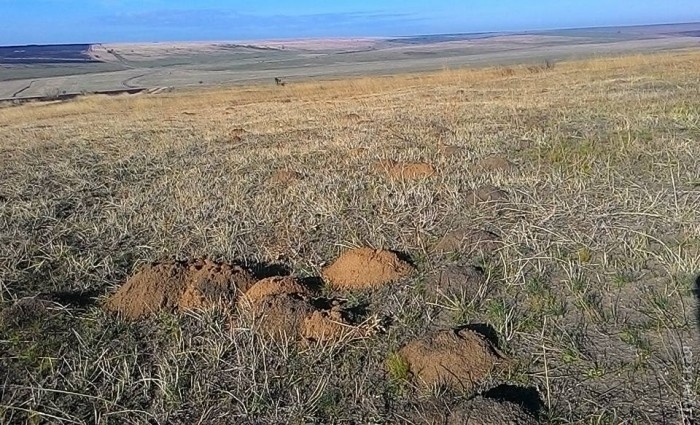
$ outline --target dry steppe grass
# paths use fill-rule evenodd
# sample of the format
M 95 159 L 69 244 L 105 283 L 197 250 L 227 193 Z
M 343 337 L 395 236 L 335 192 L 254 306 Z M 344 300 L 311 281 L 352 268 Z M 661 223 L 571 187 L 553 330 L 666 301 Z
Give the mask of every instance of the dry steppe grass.
M 0 423 L 196 424 L 201 423 L 500 423 L 506 416 L 519 423 L 680 423 L 699 393 L 697 308 L 692 289 L 700 264 L 700 52 L 689 52 L 559 63 L 555 66 L 452 70 L 435 73 L 110 98 L 91 96 L 64 103 L 36 104 L 0 108 Z M 260 318 L 224 304 L 201 309 L 161 310 L 137 321 L 106 311 L 105 299 L 149 263 L 201 259 L 240 265 L 260 279 L 289 274 L 320 291 L 319 299 L 304 299 L 304 310 L 334 312 L 341 306 L 345 317 L 364 332 L 341 332 L 345 337 L 302 341 L 292 337 L 269 338 L 259 331 Z M 425 335 L 445 335 L 451 329 L 497 351 L 505 361 L 492 371 L 480 363 L 479 381 L 464 386 L 428 384 L 402 354 L 415 345 L 430 352 Z M 359 290 L 332 287 L 318 278 L 335 259 L 352 248 L 390 249 L 416 270 L 387 285 Z M 377 169 L 377 164 L 430 164 L 431 172 L 405 178 Z M 341 327 L 328 312 L 320 318 Z M 442 357 L 461 358 L 448 350 Z

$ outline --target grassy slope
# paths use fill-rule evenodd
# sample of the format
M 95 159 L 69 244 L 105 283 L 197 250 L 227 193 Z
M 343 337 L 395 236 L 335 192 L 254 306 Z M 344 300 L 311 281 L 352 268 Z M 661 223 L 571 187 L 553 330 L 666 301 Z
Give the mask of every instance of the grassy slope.
M 110 292 L 143 262 L 166 258 L 207 256 L 221 259 L 283 264 L 299 275 L 314 275 L 347 246 L 367 244 L 407 252 L 422 272 L 420 276 L 374 293 L 344 295 L 390 321 L 386 333 L 364 340 L 313 348 L 260 340 L 243 324 L 231 325 L 220 311 L 180 316 L 164 314 L 143 323 L 126 323 L 105 314 L 96 306 L 70 306 L 0 327 L 0 422 L 143 423 L 148 417 L 162 423 L 266 422 L 352 420 L 362 423 L 415 417 L 430 405 L 459 403 L 459 394 L 427 395 L 385 374 L 385 360 L 409 339 L 431 328 L 486 322 L 498 332 L 501 348 L 519 362 L 492 381 L 538 388 L 543 399 L 543 420 L 597 423 L 676 421 L 683 401 L 683 346 L 697 346 L 691 282 L 700 265 L 700 108 L 697 72 L 700 54 L 688 53 L 563 63 L 548 71 L 522 68 L 454 71 L 395 77 L 120 98 L 87 97 L 70 103 L 0 108 L 0 295 L 5 308 L 18 298 L 42 292 L 63 292 L 63 303 L 84 301 L 71 291 Z M 485 290 L 448 299 L 430 297 L 426 287 L 434 270 L 453 264 L 481 264 L 490 274 Z M 444 234 L 463 225 L 500 233 L 505 247 L 489 256 L 435 255 L 429 248 Z M 372 167 L 380 159 L 430 161 L 439 173 L 424 181 L 391 181 Z M 469 206 L 465 191 L 488 182 L 510 192 L 512 204 L 503 211 Z M 496 153 L 517 164 L 518 173 L 480 173 L 474 162 Z M 304 173 L 302 182 L 287 186 L 267 181 L 279 169 Z M 440 152 L 441 143 L 464 148 L 452 157 Z M 235 127 L 247 130 L 239 140 L 231 135 Z M 696 372 L 691 380 L 696 394 L 699 386 Z

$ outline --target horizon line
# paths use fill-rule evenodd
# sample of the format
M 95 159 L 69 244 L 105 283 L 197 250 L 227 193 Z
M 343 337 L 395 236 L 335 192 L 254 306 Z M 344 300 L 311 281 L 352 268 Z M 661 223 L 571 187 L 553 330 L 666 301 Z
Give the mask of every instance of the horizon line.
M 683 25 L 700 24 L 700 21 L 686 21 L 684 22 L 669 22 L 638 24 L 608 25 L 597 26 L 536 28 L 523 30 L 496 30 L 490 31 L 468 32 L 430 33 L 420 33 L 399 35 L 379 36 L 365 36 L 361 35 L 353 36 L 300 37 L 298 38 L 290 37 L 259 39 L 230 39 L 208 40 L 204 39 L 198 40 L 164 40 L 156 41 L 106 42 L 102 41 L 98 42 L 45 43 L 15 44 L 0 44 L 1 48 L 13 47 L 40 46 L 94 45 L 107 44 L 122 44 L 126 45 L 148 43 L 148 44 L 167 43 L 194 43 L 243 42 L 268 42 L 275 41 L 279 42 L 288 41 L 321 40 L 369 39 L 385 40 L 386 39 L 419 37 L 440 36 L 494 34 L 513 35 L 531 32 L 558 31 L 584 29 L 630 28 L 641 27 L 650 27 L 672 25 Z

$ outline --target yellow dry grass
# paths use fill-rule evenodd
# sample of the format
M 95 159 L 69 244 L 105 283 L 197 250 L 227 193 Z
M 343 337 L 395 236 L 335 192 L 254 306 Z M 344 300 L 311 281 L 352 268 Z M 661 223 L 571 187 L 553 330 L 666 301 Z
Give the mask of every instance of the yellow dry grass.
M 263 131 L 266 123 L 274 123 L 283 118 L 293 118 L 294 110 L 309 111 L 313 106 L 326 110 L 350 108 L 350 111 L 361 110 L 363 105 L 390 100 L 411 100 L 411 95 L 421 94 L 420 100 L 430 95 L 438 95 L 446 88 L 476 89 L 480 91 L 512 88 L 511 93 L 520 95 L 516 98 L 498 98 L 500 106 L 512 107 L 540 100 L 551 100 L 552 96 L 538 96 L 543 84 L 557 90 L 567 89 L 564 81 L 579 83 L 579 88 L 594 87 L 603 83 L 600 79 L 614 79 L 630 77 L 630 84 L 641 78 L 662 78 L 666 75 L 692 72 L 700 61 L 698 53 L 691 51 L 683 53 L 668 53 L 607 58 L 557 63 L 556 68 L 542 75 L 543 67 L 525 66 L 498 67 L 474 69 L 447 69 L 437 72 L 409 74 L 380 77 L 358 77 L 319 82 L 311 81 L 298 83 L 282 88 L 269 84 L 242 87 L 187 90 L 175 93 L 152 96 L 126 95 L 115 98 L 103 95 L 88 95 L 71 102 L 36 103 L 12 108 L 4 108 L 0 114 L 0 123 L 5 125 L 32 120 L 77 117 L 86 122 L 112 120 L 131 122 L 147 119 L 179 119 L 181 112 L 196 112 L 197 121 L 216 125 L 219 120 L 230 121 L 233 114 L 244 113 L 241 119 L 259 112 L 250 108 L 261 108 L 260 112 L 267 113 L 270 102 L 280 109 L 274 116 L 264 115 L 257 117 Z M 285 106 L 276 103 L 290 103 Z

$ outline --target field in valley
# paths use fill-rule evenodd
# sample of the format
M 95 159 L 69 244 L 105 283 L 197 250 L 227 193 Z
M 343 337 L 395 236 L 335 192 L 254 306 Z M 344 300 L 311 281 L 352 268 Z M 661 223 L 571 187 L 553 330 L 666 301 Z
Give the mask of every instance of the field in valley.
M 497 424 L 502 423 L 676 424 L 698 412 L 700 345 L 695 281 L 700 270 L 700 52 L 689 51 L 543 64 L 293 83 L 284 86 L 258 85 L 115 97 L 92 95 L 66 101 L 0 107 L 0 423 L 156 424 L 329 423 Z
M 546 60 L 557 61 L 697 48 L 700 44 L 700 23 L 572 29 L 507 33 L 452 34 L 403 37 L 234 41 L 143 43 L 42 46 L 0 46 L 0 100 L 105 92 L 118 90 L 224 86 L 271 83 L 276 76 L 294 82 L 363 76 L 393 75 L 399 73 L 435 71 L 447 68 L 541 63 Z

